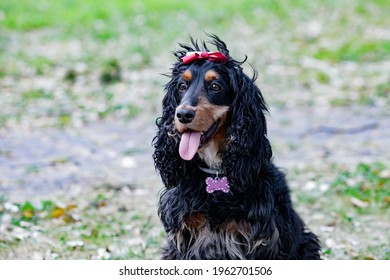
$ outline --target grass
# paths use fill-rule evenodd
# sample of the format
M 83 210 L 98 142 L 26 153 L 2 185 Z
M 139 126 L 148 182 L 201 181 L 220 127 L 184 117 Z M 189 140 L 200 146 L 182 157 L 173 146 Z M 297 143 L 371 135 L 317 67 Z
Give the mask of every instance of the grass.
M 27 201 L 20 203 L 13 203 L 2 197 L 0 203 L 0 220 L 8 227 L 0 239 L 0 259 L 9 258 L 33 258 L 35 254 L 46 252 L 45 258 L 53 259 L 66 259 L 70 258 L 83 259 L 149 259 L 157 257 L 162 240 L 161 230 L 157 223 L 143 213 L 139 213 L 128 207 L 129 201 L 122 200 L 123 194 L 121 189 L 117 187 L 115 193 L 106 186 L 95 188 L 94 192 L 87 194 L 88 200 L 73 198 L 73 202 L 69 202 L 69 198 L 63 198 L 67 203 L 56 198 L 56 200 L 45 200 L 38 202 Z M 26 254 L 24 247 L 28 247 L 32 250 Z
M 148 98 L 154 99 L 153 93 L 160 90 L 153 81 L 158 80 L 158 73 L 164 73 L 168 69 L 161 69 L 158 61 L 166 59 L 171 49 L 176 48 L 175 41 L 187 40 L 187 35 L 204 38 L 204 31 L 219 34 L 230 43 L 233 52 L 241 59 L 247 54 L 256 68 L 263 69 L 266 64 L 280 63 L 297 74 L 289 79 L 284 79 L 286 71 L 270 74 L 262 70 L 262 80 L 279 91 L 289 88 L 304 87 L 308 89 L 321 85 L 331 92 L 335 77 L 328 73 L 329 69 L 307 69 L 301 65 L 301 57 L 310 57 L 332 64 L 339 64 L 347 61 L 357 63 L 380 62 L 389 58 L 389 41 L 369 35 L 384 32 L 390 23 L 386 13 L 390 5 L 385 1 L 379 0 L 370 2 L 345 0 L 336 2 L 328 0 L 314 1 L 299 1 L 243 0 L 238 6 L 236 1 L 202 1 L 198 2 L 170 0 L 135 1 L 119 0 L 112 1 L 42 0 L 33 1 L 21 0 L 19 1 L 1 1 L 0 6 L 0 82 L 5 90 L 0 99 L 7 109 L 0 113 L 0 127 L 6 127 L 15 123 L 23 123 L 29 126 L 72 126 L 102 119 L 121 117 L 133 118 L 150 109 Z M 388 104 L 388 87 L 382 86 L 380 94 L 374 95 L 377 85 L 374 77 L 378 74 L 364 71 L 351 74 L 343 86 L 346 93 L 329 101 L 332 106 L 357 103 L 362 104 Z M 363 88 L 358 89 L 360 97 L 356 99 L 351 92 L 355 90 L 349 80 L 361 74 L 366 82 Z M 149 68 L 154 73 L 147 73 L 144 78 L 144 92 L 132 87 L 140 79 L 133 74 Z M 102 108 L 101 91 L 116 96 L 106 108 Z M 284 104 L 285 97 L 276 95 L 270 102 L 274 104 Z M 246 43 L 253 40 L 255 45 L 248 47 Z M 199 7 L 207 6 L 207 11 Z M 237 35 L 243 39 L 236 41 Z M 141 95 L 142 101 L 135 97 Z
M 299 213 L 305 213 L 310 210 L 314 219 L 306 221 L 311 230 L 318 221 L 321 225 L 321 230 L 327 232 L 321 236 L 324 257 L 328 259 L 344 259 L 345 253 L 349 259 L 389 259 L 390 247 L 388 241 L 390 236 L 387 231 L 390 214 L 390 170 L 388 165 L 379 162 L 361 163 L 349 168 L 338 164 L 331 166 L 329 170 L 324 171 L 302 170 L 289 177 L 291 182 L 304 180 L 305 188 L 298 190 L 293 190 L 294 201 Z M 309 178 L 307 174 L 312 174 Z
M 325 60 L 334 62 L 351 61 L 379 61 L 390 58 L 390 41 L 381 41 L 361 42 L 361 40 L 357 40 L 356 42 L 351 41 L 344 44 L 338 48 L 333 50 L 329 49 L 321 49 L 313 56 L 318 59 Z
M 24 92 L 22 97 L 23 101 L 27 103 L 35 99 L 49 99 L 53 98 L 53 97 L 52 93 L 45 91 L 41 89 L 36 89 L 32 90 L 29 90 L 25 92 Z
M 137 190 L 124 185 L 120 186 L 102 185 L 83 191 L 82 195 L 58 195 L 54 198 L 35 201 L 11 202 L 5 196 L 0 196 L 0 220 L 3 226 L 0 242 L 0 259 L 9 258 L 28 258 L 39 257 L 61 259 L 75 258 L 112 259 L 159 259 L 160 249 L 165 237 L 160 223 L 146 211 L 142 210 L 137 202 L 141 200 L 132 193 Z M 327 240 L 332 239 L 333 243 L 328 244 L 323 240 L 323 253 L 326 258 L 344 258 L 359 259 L 388 259 L 390 248 L 386 240 L 387 234 L 380 230 L 380 224 L 390 217 L 389 196 L 390 188 L 389 167 L 382 163 L 365 164 L 361 163 L 353 169 L 342 170 L 342 168 L 333 166 L 339 170 L 337 175 L 333 181 L 327 181 L 330 187 L 322 190 L 315 188 L 309 191 L 299 192 L 295 199 L 298 209 L 302 206 L 310 211 L 323 213 L 326 217 L 321 220 L 321 226 L 335 230 L 337 234 L 330 234 Z M 362 234 L 371 236 L 365 241 L 359 238 Z M 297 173 L 291 178 L 293 182 L 301 176 Z M 325 174 L 317 173 L 316 183 Z M 349 243 L 359 239 L 361 244 Z M 26 255 L 25 248 L 30 248 Z M 342 252 L 339 246 L 343 243 Z M 358 203 L 353 199 L 359 199 Z M 309 221 L 309 225 L 314 223 Z
M 165 23 L 162 19 L 161 15 L 171 16 L 181 12 L 188 13 L 190 10 L 197 20 L 200 16 L 206 21 L 214 22 L 222 25 L 230 21 L 229 17 L 238 14 L 246 17 L 253 16 L 254 9 L 260 7 L 266 11 L 275 13 L 278 16 L 283 17 L 289 15 L 288 10 L 296 5 L 298 1 L 284 1 L 280 3 L 276 3 L 273 1 L 265 0 L 261 1 L 245 0 L 238 5 L 233 1 L 227 1 L 219 0 L 211 2 L 201 1 L 197 3 L 186 1 L 185 2 L 176 0 L 165 1 L 153 0 L 144 2 L 119 0 L 111 2 L 86 0 L 87 1 L 72 1 L 66 0 L 51 2 L 43 0 L 32 2 L 28 0 L 22 0 L 17 4 L 11 1 L 5 2 L 0 6 L 5 15 L 4 24 L 7 28 L 16 30 L 25 31 L 47 27 L 56 26 L 63 27 L 73 32 L 81 26 L 96 31 L 100 29 L 103 35 L 105 30 L 105 24 L 119 21 L 132 20 L 136 23 L 143 24 L 155 29 L 159 29 L 163 27 Z M 213 13 L 206 13 L 199 7 L 207 3 L 207 9 L 213 11 Z M 308 6 L 301 0 L 297 6 L 300 8 Z M 143 15 L 145 18 L 136 18 L 137 15 Z M 24 13 L 29 10 L 29 14 Z
M 317 174 L 306 179 L 306 183 L 310 192 L 297 192 L 296 197 L 297 201 L 306 205 L 311 204 L 315 204 L 324 198 L 332 197 L 337 198 L 338 202 L 335 202 L 333 210 L 347 212 L 352 209 L 355 214 L 361 215 L 380 213 L 386 215 L 390 215 L 390 179 L 389 166 L 380 162 L 374 162 L 372 163 L 359 163 L 353 168 L 348 168 L 339 165 L 331 166 L 331 172 L 336 174 L 321 183 L 322 177 Z M 347 215 L 340 214 L 346 221 L 350 221 Z M 303 176 L 299 171 L 293 175 L 297 177 Z M 320 186 L 322 184 L 322 191 Z
M 372 211 L 389 211 L 390 203 L 390 179 L 389 174 L 384 173 L 389 171 L 383 163 L 366 164 L 362 163 L 357 166 L 355 170 L 348 170 L 340 172 L 335 180 L 332 184 L 332 188 L 336 189 L 336 191 L 346 197 L 349 197 L 351 205 L 358 211 L 365 213 Z

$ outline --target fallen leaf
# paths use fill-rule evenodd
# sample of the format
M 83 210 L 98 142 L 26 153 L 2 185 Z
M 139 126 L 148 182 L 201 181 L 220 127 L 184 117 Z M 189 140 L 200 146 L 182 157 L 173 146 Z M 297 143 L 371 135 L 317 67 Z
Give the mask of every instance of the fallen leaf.
M 31 219 L 33 216 L 33 212 L 29 210 L 25 210 L 27 211 L 23 211 L 23 216 L 26 218 Z
M 64 215 L 65 215 L 65 209 L 64 209 L 60 207 L 55 207 L 53 211 L 51 212 L 50 217 L 53 218 L 58 218 Z
M 77 219 L 75 219 L 72 215 L 68 214 L 67 214 L 63 217 L 63 221 L 68 224 L 73 223 L 77 221 Z
M 77 208 L 77 205 L 73 204 L 69 204 L 71 205 L 67 205 L 66 208 L 67 211 Z

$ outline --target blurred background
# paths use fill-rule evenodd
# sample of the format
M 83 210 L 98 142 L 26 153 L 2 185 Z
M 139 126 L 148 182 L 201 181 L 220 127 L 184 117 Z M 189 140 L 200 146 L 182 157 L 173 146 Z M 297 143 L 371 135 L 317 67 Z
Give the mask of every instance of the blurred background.
M 269 135 L 274 151 L 274 161 L 287 173 L 295 206 L 309 226 L 321 239 L 324 259 L 390 259 L 390 150 L 388 146 L 390 135 L 390 2 L 383 0 L 296 1 L 288 0 L 195 1 L 161 0 L 139 1 L 127 0 L 56 0 L 0 0 L 0 259 L 157 259 L 164 239 L 164 233 L 157 217 L 157 204 L 162 185 L 153 167 L 151 142 L 156 132 L 155 120 L 161 112 L 161 101 L 171 64 L 176 61 L 171 52 L 178 48 L 177 42 L 189 42 L 189 36 L 207 40 L 205 32 L 214 33 L 226 42 L 232 56 L 239 61 L 248 56 L 248 62 L 260 72 L 257 82 L 270 108 L 268 119 Z M 253 74 L 247 63 L 244 67 L 248 75 Z

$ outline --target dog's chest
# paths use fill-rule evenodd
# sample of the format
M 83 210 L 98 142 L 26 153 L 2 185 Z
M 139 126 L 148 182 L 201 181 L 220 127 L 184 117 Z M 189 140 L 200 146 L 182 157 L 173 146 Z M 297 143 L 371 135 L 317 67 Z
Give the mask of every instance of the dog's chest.
M 178 249 L 185 259 L 218 259 L 222 257 L 230 259 L 245 259 L 246 254 L 251 251 L 250 239 L 251 233 L 250 226 L 246 223 L 238 223 L 235 221 L 230 221 L 222 224 L 214 228 L 210 227 L 205 216 L 200 213 L 193 213 L 183 222 L 181 230 L 171 237 L 176 244 Z

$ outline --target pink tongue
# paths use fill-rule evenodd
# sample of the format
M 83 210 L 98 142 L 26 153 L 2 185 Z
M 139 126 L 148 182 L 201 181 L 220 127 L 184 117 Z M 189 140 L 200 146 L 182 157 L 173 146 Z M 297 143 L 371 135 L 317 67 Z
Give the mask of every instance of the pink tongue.
M 182 159 L 186 160 L 190 160 L 193 158 L 197 151 L 200 143 L 201 133 L 202 132 L 197 132 L 193 131 L 191 132 L 186 132 L 182 134 L 181 141 L 179 147 L 179 153 Z

